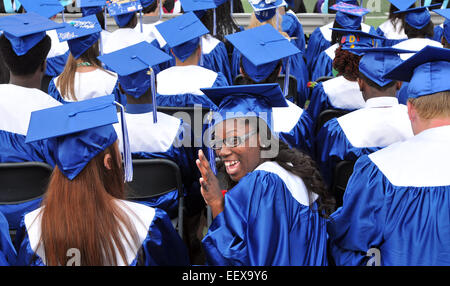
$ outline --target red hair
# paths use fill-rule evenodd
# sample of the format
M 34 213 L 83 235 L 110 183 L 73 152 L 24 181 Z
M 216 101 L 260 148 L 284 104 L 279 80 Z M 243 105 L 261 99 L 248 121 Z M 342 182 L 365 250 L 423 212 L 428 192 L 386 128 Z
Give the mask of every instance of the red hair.
M 352 81 L 356 81 L 358 77 L 359 73 L 359 62 L 362 56 L 358 56 L 346 50 L 343 50 L 341 45 L 335 52 L 335 57 L 333 61 L 333 67 L 338 73 L 338 75 L 342 75 L 347 79 Z

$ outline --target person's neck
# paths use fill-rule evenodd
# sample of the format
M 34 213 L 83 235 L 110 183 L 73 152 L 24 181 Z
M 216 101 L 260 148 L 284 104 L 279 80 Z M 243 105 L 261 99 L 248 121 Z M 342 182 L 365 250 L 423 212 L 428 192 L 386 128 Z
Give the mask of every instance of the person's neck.
M 371 99 L 375 98 L 388 97 L 397 98 L 396 93 L 393 94 L 389 92 L 377 91 L 379 90 L 373 91 L 373 89 L 370 93 L 368 92 L 363 94 L 363 97 L 366 102 Z
M 183 62 L 177 58 L 176 59 L 176 66 L 183 66 L 198 65 L 199 59 L 196 57 L 192 57 L 187 59 Z
M 415 136 L 423 131 L 434 128 L 445 126 L 450 126 L 450 117 L 446 117 L 442 118 L 434 118 L 427 120 L 422 120 L 420 124 L 416 124 L 413 129 Z
M 15 75 L 11 73 L 10 74 L 10 82 L 8 83 L 15 85 L 27 88 L 33 88 L 40 89 L 41 87 L 41 75 L 40 73 L 36 73 L 32 75 L 22 76 Z
M 148 94 L 147 94 L 140 96 L 142 97 L 136 98 L 132 96 L 127 94 L 126 96 L 127 100 L 127 104 L 152 104 L 152 99 L 150 95 Z

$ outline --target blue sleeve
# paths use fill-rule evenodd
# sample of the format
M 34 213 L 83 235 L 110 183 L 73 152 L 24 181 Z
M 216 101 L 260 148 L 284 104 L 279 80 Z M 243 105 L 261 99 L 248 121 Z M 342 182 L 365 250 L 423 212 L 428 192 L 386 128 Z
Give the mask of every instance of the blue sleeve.
M 185 94 L 177 94 L 173 95 L 157 94 L 157 102 L 158 106 L 181 107 L 186 107 L 193 106 L 197 104 L 202 105 L 202 106 L 210 109 L 217 110 L 217 106 L 207 97 L 203 95 L 200 95 L 187 93 Z M 226 82 L 226 81 L 222 74 L 222 78 L 221 82 Z M 217 83 L 217 78 L 216 81 Z
M 117 80 L 112 92 L 112 93 L 114 96 L 116 101 L 121 104 L 121 105 L 126 106 L 127 102 L 126 95 L 121 93 L 120 91 L 119 84 L 119 80 Z
M 150 226 L 148 234 L 142 245 L 142 257 L 138 259 L 146 266 L 189 266 L 189 258 L 187 249 L 182 240 L 174 228 L 169 218 L 165 212 L 159 209 L 155 209 L 155 216 Z
M 0 266 L 7 266 L 14 265 L 17 257 L 17 254 L 15 249 L 12 243 L 9 232 L 9 225 L 5 217 L 0 212 Z
M 321 52 L 322 52 L 331 46 L 331 43 L 324 38 L 321 32 L 320 28 L 316 28 L 310 36 L 306 50 L 305 56 L 307 61 L 309 74 L 311 75 L 315 65 L 314 65 L 317 59 Z M 312 81 L 315 78 L 311 78 Z
M 47 58 L 46 63 L 46 68 L 45 75 L 55 77 L 61 74 L 63 71 L 65 67 L 70 51 L 68 50 L 67 52 L 62 55 L 57 56 L 49 58 Z
M 323 76 L 333 76 L 333 60 L 329 57 L 327 53 L 323 52 L 318 56 L 318 57 L 315 63 L 312 67 L 311 78 L 312 82 Z
M 350 179 L 343 198 L 343 206 L 333 213 L 328 224 L 327 229 L 329 236 L 329 244 L 330 252 L 335 261 L 336 265 L 366 265 L 370 257 L 366 255 L 369 248 L 379 247 L 383 240 L 383 231 L 386 220 L 385 193 L 384 185 L 389 183 L 385 177 L 371 161 L 368 156 L 362 156 L 356 163 L 353 174 Z
M 48 94 L 59 102 L 63 103 L 64 105 L 65 101 L 66 100 L 64 100 L 56 87 L 55 82 L 54 83 L 55 79 L 54 77 L 50 82 L 48 88 Z
M 204 247 L 208 265 L 239 266 L 325 265 L 326 263 L 326 238 L 324 222 L 312 213 L 308 207 L 304 207 L 294 199 L 284 183 L 276 174 L 260 171 L 255 171 L 242 178 L 238 184 L 225 195 L 224 211 L 215 218 L 202 242 Z
M 232 83 L 234 83 L 234 78 L 235 80 L 236 76 L 240 74 L 240 61 L 241 55 L 239 51 L 235 48 L 233 50 L 231 62 L 231 71 Z
M 291 38 L 295 38 L 294 42 L 297 47 L 298 48 L 303 52 L 305 52 L 305 38 L 302 25 L 301 24 L 297 17 L 292 14 L 288 13 L 287 13 L 282 16 L 282 31 L 286 32 Z
M 438 25 L 437 24 L 434 28 L 434 33 L 433 40 L 437 41 L 437 42 L 441 43 L 441 42 L 443 35 L 443 31 L 444 31 L 442 27 Z
M 336 164 L 340 161 L 344 160 L 355 161 L 362 156 L 376 151 L 380 149 L 375 147 L 371 148 L 359 148 L 355 147 L 350 143 L 336 118 L 334 118 L 325 123 L 325 124 L 320 130 L 315 140 L 317 153 L 315 157 L 317 162 L 318 162 L 321 173 L 326 183 L 330 186 L 333 184 L 333 174 Z
M 307 85 L 309 76 L 306 63 L 303 58 L 303 53 L 299 53 L 291 57 L 289 61 L 290 63 L 290 74 L 296 78 L 297 82 L 297 101 L 298 101 L 297 105 L 301 107 L 305 107 L 304 106 L 309 97 L 309 89 Z M 287 60 L 285 58 L 283 61 L 283 66 L 282 73 L 286 73 L 285 68 L 286 70 L 286 64 Z

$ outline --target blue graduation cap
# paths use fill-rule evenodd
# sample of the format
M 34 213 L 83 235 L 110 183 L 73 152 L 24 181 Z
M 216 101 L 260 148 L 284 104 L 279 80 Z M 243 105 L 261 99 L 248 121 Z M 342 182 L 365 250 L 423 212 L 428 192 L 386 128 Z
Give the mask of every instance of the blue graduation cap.
M 112 0 L 107 2 L 107 8 L 110 15 L 114 18 L 116 22 L 119 27 L 123 27 L 127 25 L 133 17 L 137 11 L 142 11 L 142 6 L 139 0 L 130 0 L 125 2 L 118 0 Z
M 432 4 L 434 5 L 422 6 L 423 7 L 410 8 L 394 12 L 394 14 L 405 13 L 405 20 L 408 24 L 416 29 L 420 29 L 419 30 L 423 28 L 430 22 L 431 18 L 430 12 L 428 10 L 429 7 L 433 7 L 441 5 L 442 4 Z
M 348 50 L 353 53 L 357 55 L 362 55 L 356 48 L 364 48 L 362 47 L 369 48 L 378 47 L 381 43 L 378 41 L 385 38 L 375 34 L 373 34 L 364 32 L 360 30 L 345 29 L 335 28 L 330 28 L 331 30 L 340 32 L 343 36 L 341 37 L 340 44 L 344 50 Z
M 406 10 L 410 8 L 417 0 L 388 0 L 391 4 L 395 6 L 398 10 Z
M 395 67 L 399 64 L 403 62 L 398 54 L 401 53 L 414 53 L 414 51 L 400 49 L 389 47 L 378 47 L 374 48 L 354 48 L 353 50 L 363 55 L 359 63 L 359 71 L 371 80 L 381 87 L 385 86 L 393 80 L 384 78 L 384 75 Z
M 69 50 L 74 58 L 77 59 L 88 49 L 100 38 L 101 27 L 95 15 L 92 15 L 80 18 L 69 23 L 65 23 L 65 27 L 57 30 L 57 34 L 60 42 L 68 41 Z
M 254 116 L 258 117 L 264 120 L 272 131 L 273 130 L 272 111 L 272 107 L 289 107 L 285 99 L 280 87 L 277 83 L 272 83 L 270 84 L 242 85 L 210 88 L 204 88 L 200 90 L 214 103 L 218 106 L 218 110 L 214 115 L 214 125 L 228 119 L 243 117 Z
M 225 36 L 228 41 L 232 43 L 235 48 L 239 50 L 242 55 L 242 64 L 245 71 L 255 82 L 260 82 L 267 78 L 274 70 L 280 60 L 291 56 L 301 52 L 299 49 L 270 25 L 266 24 L 261 26 L 250 29 Z M 287 74 L 285 78 L 289 79 L 289 75 Z M 288 68 L 286 68 L 286 73 L 288 73 Z M 285 92 L 287 92 L 287 88 L 285 86 Z M 287 67 L 290 65 L 287 62 Z
M 195 13 L 198 18 L 201 18 L 206 12 L 206 10 L 210 9 L 214 9 L 213 12 L 213 35 L 216 35 L 216 12 L 215 8 L 217 8 L 217 3 L 213 0 L 180 0 L 184 12 L 191 12 Z
M 287 6 L 287 3 L 283 0 L 249 0 L 249 2 L 254 11 L 254 13 L 256 17 L 260 22 L 264 22 L 272 18 L 276 13 L 276 9 L 279 7 L 283 6 Z
M 152 92 L 154 124 L 157 122 L 156 111 L 157 102 L 156 101 L 155 75 L 153 70 L 151 67 L 170 60 L 172 57 L 145 41 L 111 53 L 97 57 L 110 68 L 117 73 L 120 84 L 126 93 L 136 98 L 141 96 L 151 87 Z
M 57 0 L 20 0 L 20 2 L 23 6 L 27 13 L 28 12 L 34 12 L 44 17 L 49 18 L 50 18 L 59 13 L 64 11 L 64 6 Z
M 427 46 L 426 47 L 393 69 L 384 76 L 386 78 L 409 82 L 408 89 L 408 94 L 409 98 L 415 98 L 441 92 L 450 90 L 450 83 L 448 76 L 450 73 L 450 49 Z
M 8 40 L 9 40 L 14 51 L 19 57 L 25 54 L 46 36 L 46 31 L 63 27 L 63 25 L 50 20 L 47 18 L 33 12 L 29 12 L 24 14 L 17 14 L 0 18 L 0 29 Z
M 208 29 L 207 29 L 193 12 L 189 12 L 166 21 L 155 26 L 177 58 L 183 62 L 193 53 L 201 42 L 200 39 L 201 36 L 209 33 Z
M 369 13 L 371 11 L 356 5 L 349 4 L 345 2 L 339 2 L 330 7 L 330 9 L 337 11 L 335 21 L 344 28 L 349 29 L 357 30 L 360 26 L 362 21 L 362 17 Z
M 102 12 L 103 7 L 107 6 L 106 5 L 106 0 L 77 0 L 76 3 L 77 7 L 81 8 L 82 15 L 83 17 L 91 15 L 95 15 L 100 12 Z
M 55 140 L 55 160 L 58 167 L 61 171 L 69 180 L 73 180 L 95 156 L 107 148 L 117 140 L 117 136 L 112 124 L 119 122 L 118 118 L 116 106 L 120 106 L 123 110 L 122 106 L 114 101 L 114 95 L 100 97 L 91 99 L 67 104 L 55 107 L 32 112 L 25 142 L 27 143 L 45 139 Z M 125 181 L 132 181 L 132 172 L 131 155 L 127 133 L 126 124 L 122 115 L 122 132 L 124 132 L 124 151 Z
M 444 32 L 443 34 L 448 43 L 450 43 L 450 8 L 446 8 L 448 9 L 438 9 L 432 10 L 435 12 L 440 15 L 446 19 L 444 23 Z

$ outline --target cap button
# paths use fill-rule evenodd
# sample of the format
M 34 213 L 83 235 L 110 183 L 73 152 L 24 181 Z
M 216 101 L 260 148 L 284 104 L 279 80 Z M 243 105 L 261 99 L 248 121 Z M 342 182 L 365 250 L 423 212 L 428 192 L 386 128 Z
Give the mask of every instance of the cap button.
M 131 58 L 132 59 L 136 59 L 138 57 L 136 55 L 132 55 Z
M 23 22 L 24 25 L 28 25 L 30 23 L 28 22 Z
M 260 41 L 260 45 L 265 46 L 266 43 L 264 41 Z

